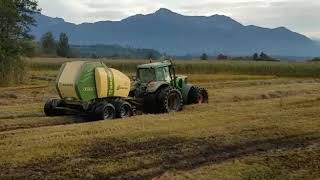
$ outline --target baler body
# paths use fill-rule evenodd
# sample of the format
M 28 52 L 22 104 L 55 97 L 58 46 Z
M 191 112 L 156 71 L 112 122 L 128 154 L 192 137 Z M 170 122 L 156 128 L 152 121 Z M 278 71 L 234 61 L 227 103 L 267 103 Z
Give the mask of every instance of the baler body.
M 118 97 L 126 98 L 129 94 L 130 88 L 130 79 L 124 74 L 117 70 L 108 67 L 101 62 L 94 62 L 76 61 L 65 63 L 61 68 L 59 74 L 56 81 L 56 88 L 58 92 L 61 99 L 71 99 L 77 101 L 90 101 L 103 98 Z

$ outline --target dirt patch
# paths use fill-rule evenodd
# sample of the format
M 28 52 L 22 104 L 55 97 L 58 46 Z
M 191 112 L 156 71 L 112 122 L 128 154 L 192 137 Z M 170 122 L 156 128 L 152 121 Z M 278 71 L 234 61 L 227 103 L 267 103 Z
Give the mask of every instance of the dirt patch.
M 6 105 L 10 106 L 19 105 L 25 105 L 27 106 L 28 104 L 44 102 L 49 98 L 58 96 L 53 87 L 46 85 L 48 86 L 26 86 L 16 87 L 4 88 L 0 89 L 0 105 L 6 106 Z
M 320 105 L 320 97 L 317 98 L 304 100 L 293 102 L 288 103 L 286 104 L 286 108 L 298 107 L 302 107 L 304 108 L 318 106 Z
M 96 139 L 85 145 L 80 155 L 73 157 L 56 157 L 46 160 L 36 160 L 26 165 L 13 167 L 9 164 L 2 164 L 0 167 L 0 176 L 4 177 L 17 179 L 25 177 L 42 178 L 65 178 L 108 179 L 149 179 L 160 176 L 169 171 L 178 170 L 189 170 L 212 164 L 217 164 L 226 161 L 252 155 L 274 151 L 290 150 L 301 148 L 306 148 L 310 146 L 319 145 L 320 138 L 319 134 L 302 134 L 295 136 L 289 136 L 272 139 L 245 142 L 237 144 L 225 145 L 221 140 L 214 137 L 192 138 L 188 139 L 179 137 L 167 137 L 159 138 L 138 142 L 131 142 L 127 140 L 111 138 Z M 132 158 L 139 159 L 139 163 L 135 163 L 135 165 L 128 164 L 122 168 L 113 170 L 109 172 L 103 172 L 91 167 L 98 164 L 106 164 L 112 162 L 126 162 Z
M 8 102 L 0 101 L 0 106 L 6 106 L 10 104 Z
M 89 122 L 86 116 L 67 116 L 53 117 L 49 118 L 47 117 L 42 113 L 36 113 L 34 114 L 24 114 L 13 116 L 0 116 L 0 133 L 5 132 L 23 129 L 25 130 L 34 128 L 45 127 L 61 125 L 76 124 L 85 123 Z
M 55 77 L 50 76 L 52 77 L 48 76 L 34 76 L 34 74 L 31 78 L 31 79 L 45 81 L 55 81 L 56 77 L 54 76 Z
M 27 113 L 23 114 L 14 114 L 2 116 L 0 116 L 0 120 L 8 119 L 12 119 L 25 118 L 33 118 L 46 117 L 42 114 L 44 113 Z
M 4 92 L 6 93 L 1 93 L 0 96 L 0 98 L 5 99 L 18 99 L 18 96 L 14 93 L 10 93 Z
M 47 88 L 50 86 L 48 85 L 27 85 L 23 86 L 14 87 L 0 88 L 5 91 L 14 91 L 23 90 L 38 89 L 42 89 Z

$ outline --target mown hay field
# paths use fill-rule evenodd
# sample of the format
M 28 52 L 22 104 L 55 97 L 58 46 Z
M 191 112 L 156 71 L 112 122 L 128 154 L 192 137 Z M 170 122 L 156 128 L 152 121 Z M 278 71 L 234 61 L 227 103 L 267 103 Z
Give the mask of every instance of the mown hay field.
M 48 98 L 57 96 L 53 81 L 59 67 L 54 68 L 46 67 L 35 63 L 44 63 L 37 59 L 31 61 L 36 65 L 32 68 L 31 75 L 32 79 L 23 86 L 0 88 L 0 179 L 161 179 L 320 179 L 320 79 L 314 76 L 304 77 L 282 76 L 272 73 L 261 75 L 254 75 L 250 73 L 224 72 L 217 73 L 211 72 L 193 71 L 188 73 L 190 82 L 197 84 L 208 89 L 210 97 L 210 104 L 186 106 L 182 112 L 170 114 L 152 115 L 142 115 L 122 120 L 90 122 L 86 117 L 77 116 L 51 117 L 45 117 L 42 111 L 42 106 Z M 118 64 L 124 67 L 133 65 L 124 61 Z M 178 66 L 186 66 L 195 62 L 183 63 L 179 61 Z M 117 61 L 108 61 L 109 67 Z M 46 63 L 56 63 L 46 59 Z M 182 69 L 180 74 L 186 74 Z

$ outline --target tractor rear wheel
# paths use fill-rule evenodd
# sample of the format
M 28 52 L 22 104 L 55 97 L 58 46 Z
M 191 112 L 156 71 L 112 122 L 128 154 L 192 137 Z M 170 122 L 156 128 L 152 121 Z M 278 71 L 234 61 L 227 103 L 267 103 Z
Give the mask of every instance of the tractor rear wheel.
M 160 113 L 164 113 L 177 112 L 182 110 L 183 106 L 183 98 L 181 93 L 178 89 L 170 87 L 166 87 L 161 90 L 158 97 L 159 97 Z
M 111 120 L 115 118 L 116 116 L 116 111 L 114 105 L 113 105 L 109 103 L 102 103 L 98 105 L 95 110 L 95 115 L 97 120 Z

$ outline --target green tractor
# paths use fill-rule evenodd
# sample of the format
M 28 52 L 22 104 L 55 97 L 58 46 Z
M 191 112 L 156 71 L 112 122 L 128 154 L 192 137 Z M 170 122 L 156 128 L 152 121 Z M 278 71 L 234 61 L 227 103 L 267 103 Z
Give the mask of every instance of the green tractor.
M 182 110 L 183 105 L 208 103 L 208 93 L 206 89 L 202 88 L 187 83 L 187 76 L 180 75 L 176 75 L 175 71 L 175 67 L 171 61 L 165 61 L 163 62 L 159 62 L 140 65 L 137 68 L 137 73 L 132 84 L 131 89 L 129 96 L 133 98 L 142 100 L 141 109 L 146 113 L 163 113 L 176 112 Z

